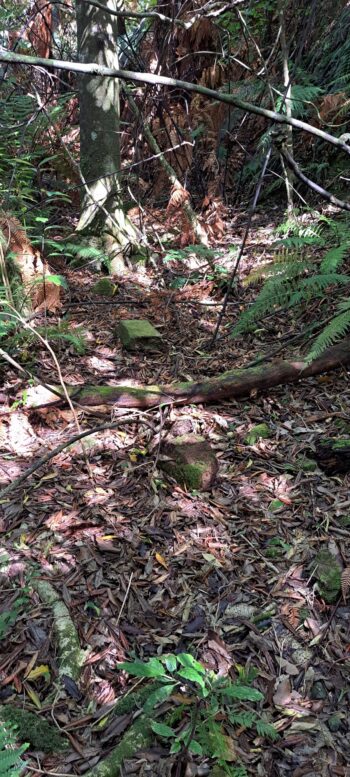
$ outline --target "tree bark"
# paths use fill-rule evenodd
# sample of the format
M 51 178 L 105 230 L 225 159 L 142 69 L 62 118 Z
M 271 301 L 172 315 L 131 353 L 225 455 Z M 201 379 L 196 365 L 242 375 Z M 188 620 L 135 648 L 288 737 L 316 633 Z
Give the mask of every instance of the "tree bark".
M 80 220 L 76 231 L 96 235 L 104 234 L 106 238 L 104 247 L 112 262 L 112 271 L 123 270 L 123 252 L 130 251 L 137 242 L 136 232 L 132 224 L 123 212 L 120 189 L 120 172 L 121 168 L 120 139 L 119 80 L 96 72 L 80 76 L 80 146 L 81 170 L 85 184 L 82 197 Z M 83 0 L 78 0 L 76 5 L 78 48 L 79 57 L 82 62 L 93 62 L 99 66 L 118 69 L 119 65 L 117 41 L 118 33 L 118 18 L 110 15 L 109 10 L 117 11 L 120 5 L 120 0 L 105 0 L 98 8 L 92 7 Z
M 100 386 L 68 387 L 71 399 L 83 406 L 115 405 L 120 407 L 139 408 L 143 409 L 166 404 L 185 404 L 216 402 L 229 399 L 241 399 L 259 391 L 265 391 L 275 386 L 291 383 L 346 365 L 350 362 L 350 340 L 346 340 L 326 350 L 318 359 L 308 365 L 300 356 L 293 359 L 273 362 L 256 367 L 233 370 L 199 382 L 185 382 L 162 386 L 135 387 L 121 386 Z M 35 389 L 28 392 L 28 405 L 38 407 L 57 402 L 57 395 L 47 395 L 46 400 L 41 391 L 39 404 L 35 400 Z M 55 391 L 60 390 L 55 385 Z

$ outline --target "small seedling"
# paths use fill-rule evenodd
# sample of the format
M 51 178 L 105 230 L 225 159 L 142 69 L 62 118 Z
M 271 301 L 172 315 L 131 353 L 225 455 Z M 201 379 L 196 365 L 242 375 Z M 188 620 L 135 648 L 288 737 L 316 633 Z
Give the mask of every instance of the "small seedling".
M 177 655 L 172 654 L 151 658 L 147 663 L 140 660 L 118 664 L 118 668 L 123 670 L 134 676 L 148 678 L 154 681 L 148 697 L 143 706 L 143 712 L 150 717 L 152 731 L 162 740 L 168 740 L 171 754 L 200 756 L 211 757 L 228 777 L 246 777 L 247 773 L 236 752 L 235 743 L 235 727 L 254 729 L 259 736 L 274 739 L 278 737 L 277 729 L 250 705 L 263 702 L 264 695 L 251 684 L 258 673 L 251 668 L 247 671 L 241 666 L 236 666 L 236 678 L 222 677 L 207 669 L 190 654 L 182 653 Z M 157 718 L 157 706 L 168 700 L 166 716 L 162 715 L 161 723 Z M 169 702 L 173 702 L 173 706 L 169 708 Z

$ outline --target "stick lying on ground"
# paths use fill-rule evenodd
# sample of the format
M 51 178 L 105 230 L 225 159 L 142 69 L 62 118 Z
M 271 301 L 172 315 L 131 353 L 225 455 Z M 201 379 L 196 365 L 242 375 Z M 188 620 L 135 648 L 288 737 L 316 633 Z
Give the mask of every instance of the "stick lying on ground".
M 197 382 L 185 382 L 162 386 L 142 386 L 138 387 L 120 386 L 96 386 L 92 385 L 67 387 L 71 398 L 82 406 L 94 406 L 113 405 L 121 407 L 145 409 L 173 403 L 184 404 L 216 402 L 228 399 L 240 399 L 248 396 L 253 392 L 267 390 L 275 386 L 291 383 L 350 364 L 350 340 L 346 340 L 324 351 L 320 357 L 309 365 L 300 356 L 289 360 L 283 360 L 244 369 L 237 369 Z M 36 400 L 35 394 L 28 391 L 28 406 L 39 407 L 65 401 L 63 395 L 61 400 L 57 400 L 57 393 L 53 395 L 40 393 L 40 399 Z M 59 387 L 55 386 L 55 392 L 59 391 Z

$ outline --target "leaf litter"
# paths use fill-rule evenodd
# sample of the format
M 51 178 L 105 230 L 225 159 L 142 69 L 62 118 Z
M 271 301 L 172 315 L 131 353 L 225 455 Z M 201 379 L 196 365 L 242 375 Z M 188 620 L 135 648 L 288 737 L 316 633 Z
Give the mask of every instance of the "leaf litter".
M 51 722 L 64 735 L 69 748 L 60 755 L 28 750 L 26 774 L 81 774 L 96 767 L 131 725 L 134 713 L 112 714 L 114 707 L 133 690 L 135 682 L 116 666 L 132 654 L 144 660 L 163 653 L 192 652 L 207 667 L 224 677 L 239 665 L 257 668 L 256 686 L 265 694 L 264 709 L 280 734 L 274 743 L 241 726 L 231 744 L 250 775 L 289 777 L 348 774 L 349 753 L 348 682 L 350 645 L 349 622 L 348 476 L 328 477 L 316 466 L 308 466 L 317 438 L 347 432 L 350 400 L 346 370 L 333 375 L 312 379 L 245 400 L 203 407 L 165 408 L 135 415 L 135 421 L 88 437 L 84 455 L 78 442 L 65 450 L 3 501 L 1 520 L 0 665 L 1 703 L 22 707 Z M 272 351 L 290 324 L 282 314 L 261 333 L 232 342 L 224 328 L 214 352 L 205 348 L 215 324 L 220 294 L 213 281 L 205 280 L 171 291 L 120 279 L 116 303 L 93 306 L 92 275 L 66 272 L 70 284 L 69 317 L 73 327 L 83 326 L 86 336 L 86 352 L 78 356 L 67 342 L 55 347 L 66 383 L 163 383 L 214 375 Z M 10 406 L 20 393 L 18 376 L 10 369 L 5 380 L 1 422 L 0 482 L 5 485 L 28 466 L 28 458 L 51 449 L 77 432 L 70 409 L 48 407 L 27 412 Z M 158 451 L 175 424 L 180 433 L 202 434 L 211 442 L 219 463 L 219 476 L 209 493 L 188 492 L 162 473 Z M 68 609 L 86 656 L 78 682 L 59 675 L 59 656 L 51 609 L 41 601 L 32 582 L 38 577 L 51 583 Z M 115 338 L 119 318 L 139 317 L 141 313 L 162 331 L 166 347 L 159 354 L 125 353 Z M 334 605 L 324 602 L 315 582 L 314 559 L 321 548 L 331 548 L 342 568 L 342 594 Z M 176 760 L 155 737 L 151 747 L 126 760 L 123 774 L 175 775 Z M 47 352 L 35 344 L 35 359 L 46 382 L 52 382 L 52 366 Z M 107 421 L 106 411 L 78 411 L 83 429 Z M 225 327 L 233 323 L 244 298 L 249 301 L 248 289 L 232 295 Z M 187 766 L 186 775 L 210 774 L 210 763 L 196 756 Z M 263 224 L 249 250 L 243 273 L 251 270 L 252 256 L 264 239 Z M 270 436 L 255 438 L 254 429 L 267 424 Z M 122 420 L 126 411 L 108 409 L 114 421 Z M 180 702 L 191 707 L 191 697 Z

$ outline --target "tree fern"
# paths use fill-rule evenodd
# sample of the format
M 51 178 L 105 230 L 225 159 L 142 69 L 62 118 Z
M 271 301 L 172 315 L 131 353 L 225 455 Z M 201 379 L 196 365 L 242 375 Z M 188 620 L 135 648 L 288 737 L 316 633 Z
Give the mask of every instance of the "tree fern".
M 20 758 L 29 745 L 24 744 L 18 747 L 16 745 L 15 728 L 8 724 L 0 721 L 0 777 L 20 777 L 20 776 L 26 764 Z

